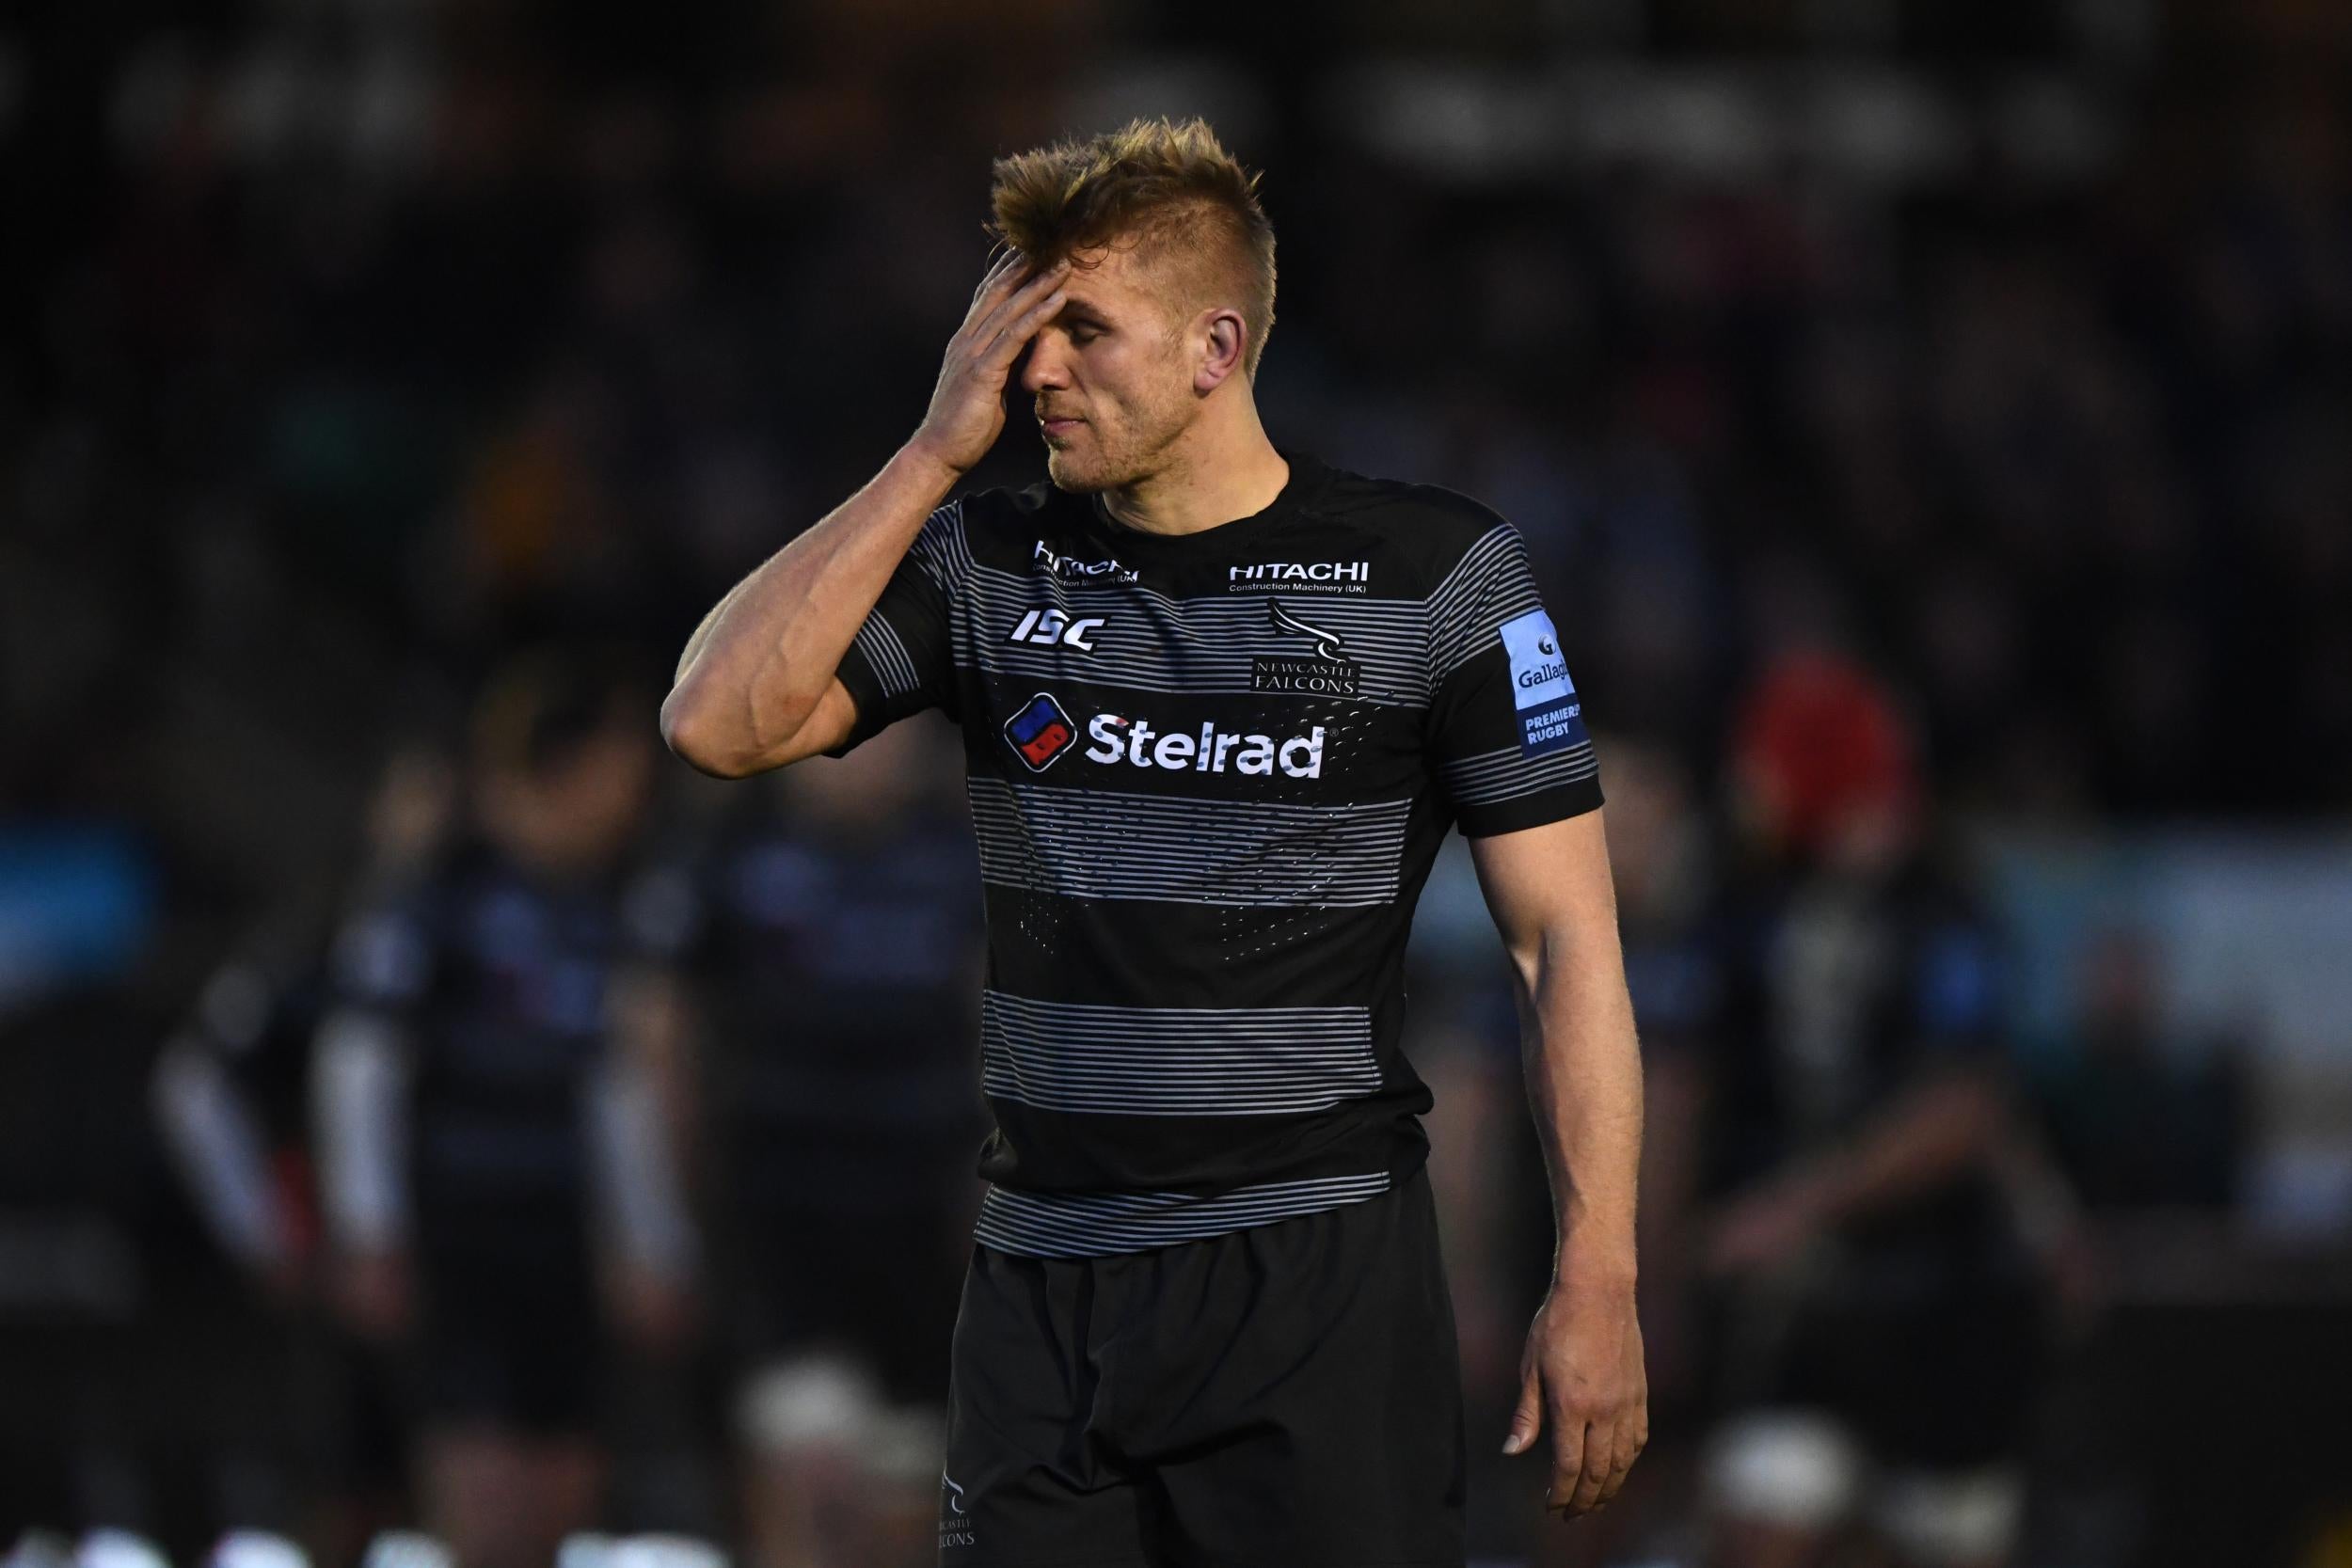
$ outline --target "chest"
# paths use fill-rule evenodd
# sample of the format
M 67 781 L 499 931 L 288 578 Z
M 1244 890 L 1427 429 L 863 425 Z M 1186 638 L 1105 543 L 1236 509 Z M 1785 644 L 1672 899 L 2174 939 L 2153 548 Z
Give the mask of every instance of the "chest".
M 1182 569 L 1133 566 L 1099 550 L 1091 560 L 1040 541 L 1019 568 L 980 568 L 953 610 L 953 630 L 976 776 L 1242 800 L 1359 800 L 1408 794 L 1419 764 L 1430 701 L 1426 605 L 1420 599 L 1381 592 L 1372 559 L 1187 562 Z
M 512 884 L 492 882 L 470 889 L 456 902 L 448 932 L 442 1004 L 460 1024 L 475 1023 L 488 1034 L 507 1040 L 527 1036 L 577 1041 L 596 1037 L 605 1026 L 611 985 L 621 949 L 617 913 L 602 899 L 549 897 Z

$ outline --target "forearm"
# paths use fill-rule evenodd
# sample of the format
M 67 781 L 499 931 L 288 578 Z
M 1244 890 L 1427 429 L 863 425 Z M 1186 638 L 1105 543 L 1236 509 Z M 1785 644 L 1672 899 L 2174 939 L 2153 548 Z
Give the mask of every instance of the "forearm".
M 180 1163 L 201 1212 L 223 1249 L 242 1264 L 262 1271 L 291 1263 L 294 1253 L 294 1226 L 270 1175 L 265 1141 L 258 1118 L 213 1050 L 190 1034 L 172 1040 L 158 1061 L 151 1085 L 152 1103 L 167 1145 Z
M 330 1236 L 345 1252 L 365 1253 L 397 1249 L 407 1242 L 409 1213 L 405 1164 L 408 1062 L 399 1033 L 389 1022 L 365 1009 L 344 1009 L 330 1016 L 322 1026 L 311 1085 L 313 1128 L 319 1148 L 322 1205 Z
M 1614 943 L 1605 955 L 1574 953 L 1557 938 L 1547 940 L 1518 989 L 1526 1084 L 1552 1196 L 1556 1229 L 1555 1279 L 1602 1277 L 1630 1286 L 1636 1271 L 1635 1231 L 1644 1114 L 1642 1069 L 1631 1008 Z
M 662 716 L 663 731 L 673 747 L 698 764 L 722 766 L 760 756 L 792 736 L 821 697 L 851 641 L 928 517 L 946 499 L 960 473 L 912 442 L 894 454 L 873 480 L 738 583 L 706 616 L 685 647 Z
M 1978 1074 L 1954 1074 L 1932 1079 L 1913 1088 L 1852 1138 L 1792 1167 L 1783 1179 L 1820 1223 L 1830 1225 L 1888 1207 L 1906 1197 L 1935 1187 L 1986 1158 L 2003 1121 L 1998 1093 Z
M 604 1232 L 620 1256 L 630 1263 L 666 1278 L 681 1279 L 693 1273 L 698 1249 L 684 1181 L 658 1085 L 640 1063 L 617 1062 L 596 1075 L 591 1085 L 587 1107 L 597 1200 Z

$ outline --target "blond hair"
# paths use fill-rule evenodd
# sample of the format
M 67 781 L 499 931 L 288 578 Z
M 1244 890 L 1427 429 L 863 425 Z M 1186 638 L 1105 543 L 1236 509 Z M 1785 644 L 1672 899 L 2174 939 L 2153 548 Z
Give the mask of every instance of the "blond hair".
M 1206 302 L 1237 304 L 1246 324 L 1245 372 L 1252 381 L 1273 323 L 1276 277 L 1274 231 L 1257 199 L 1258 173 L 1247 170 L 1224 149 L 1203 119 L 1136 119 L 1120 128 L 994 161 L 990 233 L 1041 263 L 1126 240 L 1176 265 L 1186 289 Z

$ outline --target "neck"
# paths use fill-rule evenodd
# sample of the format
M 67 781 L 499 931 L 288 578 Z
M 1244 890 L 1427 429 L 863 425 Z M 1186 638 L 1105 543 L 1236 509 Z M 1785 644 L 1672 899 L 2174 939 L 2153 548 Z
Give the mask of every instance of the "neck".
M 1208 412 L 1171 445 L 1161 467 L 1151 475 L 1101 492 L 1104 507 L 1120 522 L 1144 532 L 1177 535 L 1196 532 L 1259 513 L 1271 504 L 1289 480 L 1289 466 L 1273 448 L 1249 400 L 1234 398 L 1224 414 Z

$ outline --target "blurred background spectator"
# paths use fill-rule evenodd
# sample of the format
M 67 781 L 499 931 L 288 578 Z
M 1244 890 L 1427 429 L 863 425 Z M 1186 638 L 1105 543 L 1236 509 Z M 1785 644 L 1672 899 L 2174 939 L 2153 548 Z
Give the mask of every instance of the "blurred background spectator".
M 1259 400 L 1278 436 L 1344 466 L 1475 494 L 1524 531 L 1597 725 L 1651 1100 L 1642 1252 L 1658 1438 L 1616 1506 L 1566 1530 L 1541 1518 L 1539 1467 L 1493 1456 L 1549 1241 L 1500 950 L 1457 846 L 1423 896 L 1412 990 L 1471 1399 L 1474 1544 L 1494 1563 L 2328 1564 L 2352 1531 L 2352 10 L 2310 0 L 1395 3 L 1264 10 L 1040 0 L 1007 7 L 123 4 L 0 17 L 0 173 L 10 194 L 0 370 L 0 1536 L 129 1527 L 191 1560 L 232 1529 L 274 1529 L 340 1565 L 386 1526 L 429 1526 L 491 1561 L 541 1549 L 485 1530 L 682 1531 L 777 1567 L 925 1561 L 935 1498 L 935 1411 L 983 1124 L 971 1032 L 978 910 L 954 736 L 934 720 L 769 783 L 716 786 L 655 752 L 653 712 L 676 648 L 726 585 L 865 479 L 914 423 L 978 269 L 988 158 L 1139 113 L 1203 113 L 1264 177 L 1284 279 Z M 1018 425 L 974 483 L 1041 478 Z

